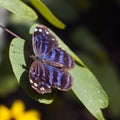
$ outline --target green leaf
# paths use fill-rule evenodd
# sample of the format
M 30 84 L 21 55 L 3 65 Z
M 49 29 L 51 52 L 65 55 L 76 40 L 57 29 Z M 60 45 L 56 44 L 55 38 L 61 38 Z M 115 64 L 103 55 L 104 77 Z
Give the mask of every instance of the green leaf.
M 74 79 L 73 84 L 72 90 L 73 90 L 76 95 L 81 101 L 90 112 L 99 120 L 104 120 L 104 118 L 102 114 L 101 109 L 102 109 L 108 106 L 108 99 L 107 95 L 99 83 L 94 75 L 86 68 L 76 65 L 71 71 L 70 73 L 71 73 Z
M 93 74 L 79 58 L 72 52 L 68 46 L 64 44 L 62 40 L 51 30 L 48 28 L 51 33 L 55 36 L 60 46 L 70 54 L 74 59 L 78 65 L 76 64 L 75 66 L 70 72 L 72 75 L 74 79 L 73 86 L 72 90 L 73 90 L 76 95 L 82 102 L 91 113 L 99 120 L 104 120 L 104 118 L 102 114 L 101 109 L 102 109 L 108 106 L 108 99 L 107 95 L 96 78 Z M 36 24 L 31 27 L 30 32 L 32 35 L 34 28 L 35 30 L 36 25 L 39 25 L 37 24 Z
M 22 65 L 25 66 L 26 66 L 26 64 L 24 56 L 24 47 L 25 41 L 23 39 L 19 38 L 14 38 L 16 39 L 13 39 L 10 45 L 9 55 L 11 64 L 12 64 L 13 72 L 14 72 L 17 79 L 19 81 L 21 76 L 24 71 L 25 73 L 25 69 L 23 69 Z M 18 56 L 19 54 L 19 58 Z
M 10 60 L 12 67 L 14 73 L 18 81 L 22 87 L 27 93 L 28 95 L 37 101 L 39 101 L 41 103 L 50 104 L 53 100 L 54 96 L 55 96 L 53 92 L 53 94 L 45 95 L 41 95 L 37 93 L 37 92 L 32 89 L 30 85 L 28 76 L 29 72 L 30 63 L 28 64 L 30 57 L 28 56 L 28 52 L 26 52 L 30 50 L 27 50 L 32 48 L 28 48 L 28 47 L 24 45 L 27 43 L 25 43 L 26 41 L 20 38 L 16 38 L 14 39 L 13 39 L 10 45 L 9 54 Z M 25 47 L 25 50 L 24 48 Z M 28 57 L 25 57 L 26 56 Z
M 17 15 L 24 18 L 25 19 L 32 20 L 36 20 L 37 18 L 37 14 L 28 6 L 23 2 L 20 0 L 11 0 L 13 1 L 9 0 L 0 0 L 0 6 L 1 6 L 12 12 Z
M 49 9 L 48 7 L 47 9 L 47 7 L 44 3 L 39 0 L 30 0 L 30 1 L 35 8 L 47 19 L 50 23 L 59 28 L 64 29 L 65 28 L 65 24 L 61 22 L 58 18 L 57 19 Z
M 72 90 L 81 101 L 92 114 L 99 120 L 104 120 L 104 118 L 102 114 L 101 109 L 107 107 L 108 103 L 108 98 L 105 92 L 99 83 L 96 78 L 83 63 L 62 41 L 54 32 L 49 29 L 54 36 L 55 36 L 58 41 L 60 46 L 64 49 L 73 57 L 76 62 L 76 64 L 75 66 L 70 72 L 74 78 Z M 19 77 L 17 76 L 18 79 L 21 84 L 34 99 L 37 98 L 38 102 L 39 100 L 43 101 L 42 100 L 44 101 L 43 95 L 41 96 L 31 89 L 28 81 L 28 70 L 23 69 L 22 65 L 23 66 L 26 66 L 26 64 L 25 64 L 26 62 L 29 68 L 30 66 L 24 57 L 24 55 L 21 55 L 19 50 L 17 51 L 18 48 L 23 48 L 23 51 L 22 51 L 24 54 L 24 48 L 28 48 L 24 46 L 25 42 L 25 40 L 23 43 L 23 40 L 19 38 L 12 40 L 12 44 L 17 47 L 14 47 L 11 45 L 10 49 L 10 58 L 14 73 L 16 74 L 14 75 L 19 75 Z M 31 28 L 30 33 L 33 33 L 33 29 L 35 26 L 34 24 Z M 16 66 L 16 62 L 15 61 L 19 62 L 21 63 L 18 64 L 20 68 L 18 71 L 18 66 Z M 47 96 L 50 95 L 50 96 L 53 94 L 47 94 Z M 23 74 L 23 72 L 26 72 L 26 74 Z M 17 56 L 15 55 L 18 54 Z M 21 62 L 19 61 L 23 61 Z M 40 100 L 39 98 L 40 96 Z M 29 49 L 30 51 L 30 48 Z M 14 52 L 15 51 L 17 52 Z
M 101 62 L 99 61 L 100 60 L 96 61 L 96 57 L 92 55 L 92 57 L 89 55 L 85 53 L 84 54 L 80 54 L 80 55 L 85 62 L 92 70 L 96 75 L 97 77 L 100 81 L 103 87 L 104 87 L 108 94 L 110 103 L 109 106 L 110 114 L 113 114 L 111 115 L 117 117 L 119 116 L 120 102 L 119 103 L 120 99 L 120 95 L 119 97 L 120 90 L 119 75 L 118 71 L 117 70 L 113 64 L 111 63 L 110 62 L 110 61 Z

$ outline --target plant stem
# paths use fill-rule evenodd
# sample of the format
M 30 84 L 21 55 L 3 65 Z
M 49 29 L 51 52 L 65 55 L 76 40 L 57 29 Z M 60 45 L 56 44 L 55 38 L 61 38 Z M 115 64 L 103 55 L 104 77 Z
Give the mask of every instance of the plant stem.
M 17 38 L 19 38 L 21 37 L 17 35 L 3 26 L 1 24 L 0 27 L 5 31 Z

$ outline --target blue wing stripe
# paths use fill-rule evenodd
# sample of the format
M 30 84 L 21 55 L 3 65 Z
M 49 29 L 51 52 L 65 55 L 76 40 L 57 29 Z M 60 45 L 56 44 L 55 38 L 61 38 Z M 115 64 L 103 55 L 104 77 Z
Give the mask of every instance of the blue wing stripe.
M 53 86 L 52 87 L 56 88 L 60 90 L 65 90 L 65 91 L 70 89 L 72 85 L 72 79 L 71 75 L 67 72 L 66 72 L 63 70 L 56 68 L 55 67 L 44 64 L 42 64 L 42 65 L 46 72 L 46 76 L 45 76 L 48 82 L 49 83 Z
M 51 35 L 48 30 L 47 30 L 42 26 L 37 26 L 32 37 L 32 40 L 33 48 L 35 56 L 38 56 L 36 57 L 40 56 L 45 57 L 45 55 L 49 53 L 51 51 L 57 46 L 58 46 L 58 43 L 55 39 L 53 35 L 52 37 L 52 33 Z
M 69 69 L 73 68 L 74 64 L 74 62 L 70 55 L 65 51 L 59 47 L 58 48 L 58 43 L 56 39 L 49 30 L 45 26 L 41 25 L 40 25 L 35 28 L 35 29 L 32 40 L 33 49 L 36 59 L 33 60 L 35 60 L 32 64 L 29 71 L 29 77 L 30 83 L 33 89 L 34 89 L 41 94 L 53 92 L 51 88 L 56 88 L 63 91 L 67 91 L 67 90 L 71 89 L 72 83 L 72 76 L 68 73 L 68 69 Z
M 74 62 L 69 54 L 68 54 L 63 50 L 61 48 L 57 48 L 53 50 L 49 53 L 49 54 L 45 56 L 45 59 L 49 61 L 55 63 L 53 62 L 57 62 L 63 64 L 64 67 L 69 69 L 73 68 L 74 64 Z

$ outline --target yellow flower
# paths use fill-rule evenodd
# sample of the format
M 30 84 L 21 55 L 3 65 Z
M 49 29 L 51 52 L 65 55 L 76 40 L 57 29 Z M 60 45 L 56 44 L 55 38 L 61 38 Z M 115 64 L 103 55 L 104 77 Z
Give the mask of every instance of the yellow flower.
M 42 120 L 40 119 L 40 115 L 39 111 L 35 110 L 32 109 L 32 110 L 25 111 L 25 107 L 23 102 L 21 100 L 17 100 L 14 102 L 13 103 L 10 110 L 9 108 L 8 108 L 4 105 L 0 105 L 0 120 L 12 120 L 10 119 L 19 120 Z

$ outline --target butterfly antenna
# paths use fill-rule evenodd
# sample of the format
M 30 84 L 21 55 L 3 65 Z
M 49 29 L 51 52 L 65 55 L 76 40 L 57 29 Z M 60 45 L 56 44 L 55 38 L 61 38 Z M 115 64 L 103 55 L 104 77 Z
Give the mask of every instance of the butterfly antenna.
M 3 26 L 1 24 L 0 27 L 5 31 L 17 38 L 21 38 L 21 37 L 17 35 Z

